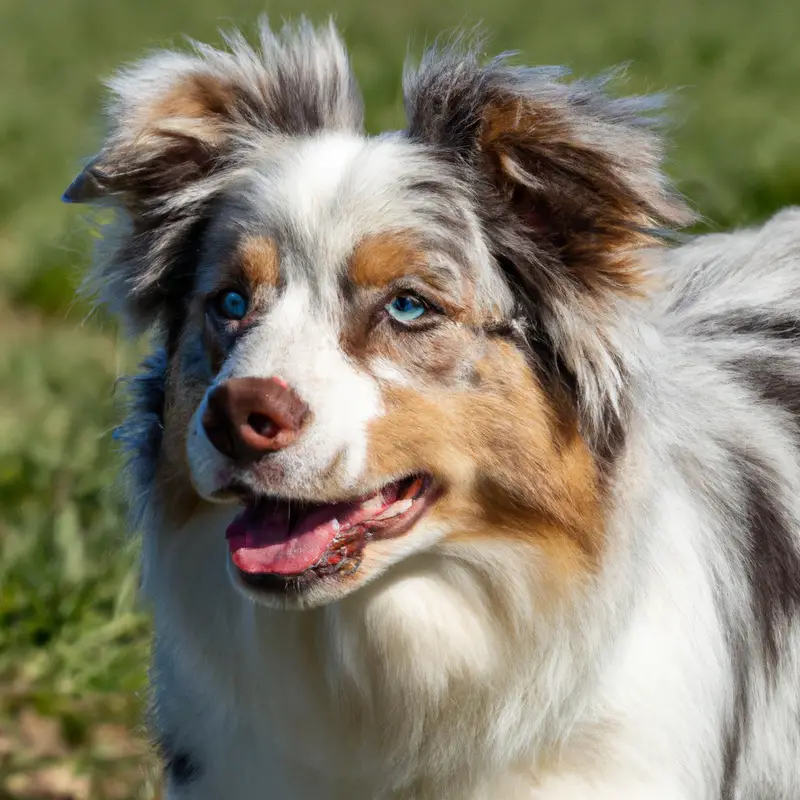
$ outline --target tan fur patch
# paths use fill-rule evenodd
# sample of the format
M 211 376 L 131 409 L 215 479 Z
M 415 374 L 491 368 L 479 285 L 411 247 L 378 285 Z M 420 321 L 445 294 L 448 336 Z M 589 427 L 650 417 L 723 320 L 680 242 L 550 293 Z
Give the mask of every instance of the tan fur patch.
M 254 288 L 263 285 L 274 286 L 278 284 L 280 276 L 280 256 L 277 244 L 271 237 L 249 236 L 240 243 L 238 250 L 238 257 L 244 277 L 250 286 Z
M 411 387 L 394 385 L 383 388 L 384 414 L 370 426 L 367 481 L 381 482 L 386 476 L 428 471 L 445 487 L 445 493 L 430 512 L 432 519 L 445 523 L 450 541 L 488 540 L 533 543 L 549 563 L 551 574 L 569 578 L 586 572 L 599 558 L 605 536 L 598 466 L 578 430 L 574 409 L 562 407 L 539 385 L 522 352 L 510 342 L 482 334 L 481 320 L 463 322 L 475 313 L 465 308 L 461 319 L 448 316 L 425 332 L 404 332 L 378 325 L 360 346 L 354 346 L 355 336 L 343 337 L 343 348 L 368 368 L 371 358 L 383 359 L 411 378 Z M 407 238 L 388 235 L 364 241 L 351 259 L 351 277 L 357 286 L 385 285 L 397 277 L 419 272 L 423 255 L 410 246 Z M 361 331 L 363 322 L 353 323 Z
M 597 466 L 575 425 L 564 427 L 563 418 L 537 383 L 520 352 L 509 343 L 492 340 L 476 367 L 477 378 L 474 387 L 451 392 L 439 387 L 423 391 L 395 387 L 384 391 L 385 415 L 374 423 L 370 432 L 370 461 L 375 477 L 427 470 L 443 484 L 446 493 L 430 514 L 447 524 L 451 541 L 499 539 L 535 543 L 556 573 L 568 575 L 587 570 L 598 559 L 603 543 L 603 520 Z
M 424 268 L 425 262 L 421 250 L 415 247 L 411 238 L 407 234 L 389 233 L 372 236 L 364 239 L 357 246 L 350 259 L 350 278 L 357 287 L 382 287 L 401 277 L 419 272 Z
M 480 145 L 492 164 L 499 186 L 514 202 L 516 211 L 535 229 L 552 238 L 554 247 L 577 282 L 592 290 L 605 288 L 633 296 L 645 294 L 647 287 L 632 251 L 653 245 L 657 240 L 648 230 L 659 226 L 659 221 L 647 209 L 637 194 L 619 175 L 619 170 L 608 153 L 588 145 L 576 138 L 568 122 L 557 109 L 517 98 L 510 98 L 486 108 Z M 528 174 L 521 158 L 536 165 L 536 175 Z
M 149 108 L 146 122 L 147 126 L 158 126 L 168 121 L 189 120 L 205 123 L 200 126 L 192 125 L 191 135 L 215 141 L 221 132 L 221 127 L 230 121 L 236 102 L 235 94 L 227 83 L 210 75 L 196 74 L 186 78 L 163 95 L 156 104 Z
M 153 102 L 135 107 L 119 120 L 124 123 L 124 144 L 101 153 L 86 174 L 91 178 L 79 199 L 82 203 L 113 192 L 122 195 L 122 201 L 137 217 L 140 224 L 146 220 L 141 204 L 144 199 L 169 192 L 207 175 L 219 166 L 219 152 L 229 138 L 237 118 L 238 95 L 226 81 L 210 75 L 193 74 L 177 82 L 168 82 L 163 93 Z

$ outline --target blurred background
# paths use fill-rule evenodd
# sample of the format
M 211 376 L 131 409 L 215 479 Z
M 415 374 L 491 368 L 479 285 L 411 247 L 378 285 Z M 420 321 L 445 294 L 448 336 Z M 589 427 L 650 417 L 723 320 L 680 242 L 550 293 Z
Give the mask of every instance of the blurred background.
M 141 724 L 149 622 L 136 603 L 137 544 L 125 536 L 124 507 L 115 484 L 118 460 L 110 433 L 122 410 L 117 378 L 136 363 L 136 346 L 122 342 L 113 324 L 74 300 L 74 291 L 87 262 L 92 236 L 81 209 L 60 205 L 58 196 L 99 142 L 100 80 L 119 64 L 158 46 L 180 45 L 184 34 L 218 43 L 217 29 L 238 25 L 252 32 L 257 14 L 266 10 L 275 24 L 304 12 L 317 22 L 334 13 L 347 40 L 366 98 L 369 130 L 402 126 L 400 68 L 407 51 L 415 56 L 440 33 L 482 22 L 491 36 L 489 51 L 518 50 L 525 63 L 564 63 L 581 75 L 629 61 L 628 91 L 676 89 L 669 171 L 712 229 L 759 221 L 781 206 L 800 201 L 800 16 L 793 0 L 459 0 L 278 0 L 267 5 L 255 0 L 0 0 L 0 493 L 0 798 L 143 798 L 153 796 L 152 761 Z

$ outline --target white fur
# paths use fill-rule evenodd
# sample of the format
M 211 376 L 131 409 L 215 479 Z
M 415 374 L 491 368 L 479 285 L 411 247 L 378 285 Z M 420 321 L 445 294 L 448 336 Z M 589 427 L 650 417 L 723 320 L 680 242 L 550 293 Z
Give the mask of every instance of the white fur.
M 412 377 L 398 364 L 384 358 L 374 358 L 370 364 L 370 370 L 375 377 L 389 384 L 407 388 L 413 385 Z
M 274 494 L 292 496 L 313 495 L 320 475 L 325 474 L 340 457 L 340 470 L 336 477 L 343 489 L 351 487 L 364 469 L 367 447 L 367 424 L 381 413 L 380 396 L 374 381 L 354 368 L 340 349 L 333 328 L 311 304 L 308 288 L 301 284 L 289 288 L 266 317 L 244 340 L 226 362 L 209 391 L 228 378 L 261 377 L 280 377 L 310 406 L 311 422 L 297 446 L 274 455 L 259 476 Z M 210 446 L 201 425 L 204 402 L 193 417 L 188 446 L 189 461 L 196 489 L 209 498 L 230 481 L 230 466 L 224 456 Z

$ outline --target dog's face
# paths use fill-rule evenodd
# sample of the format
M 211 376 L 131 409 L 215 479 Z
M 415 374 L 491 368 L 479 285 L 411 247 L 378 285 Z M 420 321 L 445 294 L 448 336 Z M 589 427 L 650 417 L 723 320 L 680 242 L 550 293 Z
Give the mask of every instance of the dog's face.
M 229 571 L 238 588 L 264 602 L 295 606 L 330 602 L 422 551 L 450 552 L 501 543 L 533 547 L 551 572 L 568 575 L 588 569 L 603 547 L 602 476 L 610 450 L 586 432 L 608 423 L 596 360 L 613 359 L 604 349 L 604 330 L 621 300 L 639 291 L 631 251 L 647 242 L 646 226 L 680 220 L 684 208 L 664 189 L 652 137 L 595 87 L 566 86 L 547 73 L 515 71 L 496 64 L 482 68 L 470 56 L 430 56 L 408 89 L 409 130 L 374 139 L 361 134 L 359 103 L 338 37 L 303 29 L 280 39 L 264 30 L 260 55 L 236 40 L 233 56 L 205 49 L 195 57 L 161 56 L 119 77 L 107 147 L 68 191 L 69 200 L 114 198 L 124 213 L 106 270 L 107 296 L 127 317 L 162 329 L 167 357 L 158 425 L 164 426 L 146 491 L 176 522 L 194 514 L 202 503 L 230 503 Z
M 523 531 L 511 512 L 517 504 L 526 509 L 524 522 L 540 532 L 553 514 L 569 521 L 586 511 L 586 500 L 575 493 L 593 491 L 592 463 L 579 437 L 559 429 L 559 413 L 536 380 L 523 351 L 507 334 L 514 299 L 485 246 L 467 187 L 460 187 L 458 176 L 420 146 L 399 138 L 370 141 L 351 134 L 331 133 L 293 142 L 242 171 L 219 195 L 199 252 L 197 273 L 167 381 L 164 449 L 205 500 L 245 504 L 228 529 L 232 573 L 239 584 L 263 598 L 331 599 L 373 577 L 395 561 L 447 538 L 495 537 L 497 524 Z

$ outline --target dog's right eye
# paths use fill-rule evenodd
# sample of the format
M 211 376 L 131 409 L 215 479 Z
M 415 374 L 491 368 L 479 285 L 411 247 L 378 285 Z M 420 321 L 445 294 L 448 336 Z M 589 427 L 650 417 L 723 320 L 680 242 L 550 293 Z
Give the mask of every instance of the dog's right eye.
M 221 292 L 215 299 L 215 308 L 220 317 L 232 320 L 239 320 L 243 319 L 247 312 L 248 304 L 246 298 L 242 293 L 232 290 Z

